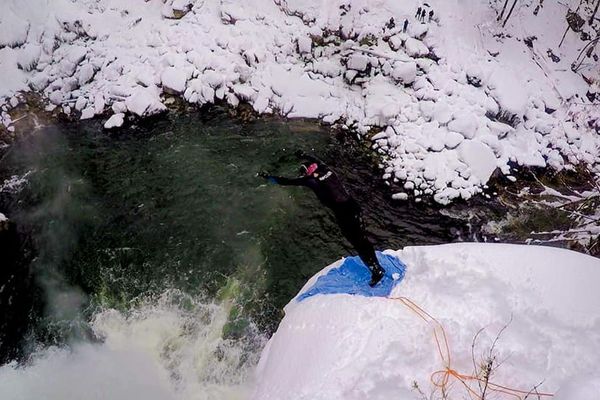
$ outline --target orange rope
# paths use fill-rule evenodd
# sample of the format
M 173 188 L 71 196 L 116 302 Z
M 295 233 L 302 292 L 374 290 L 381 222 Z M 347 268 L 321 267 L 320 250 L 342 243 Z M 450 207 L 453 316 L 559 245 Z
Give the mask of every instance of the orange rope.
M 524 400 L 523 395 L 533 394 L 542 397 L 551 397 L 555 394 L 526 391 L 504 386 L 491 382 L 477 376 L 462 374 L 451 368 L 451 354 L 447 336 L 442 324 L 435 318 L 411 300 L 405 297 L 388 297 L 388 299 L 399 301 L 418 316 L 425 322 L 432 327 L 433 334 L 439 355 L 444 365 L 444 369 L 433 372 L 430 377 L 430 382 L 444 394 L 447 390 L 452 376 L 465 387 L 471 399 L 484 400 L 467 382 L 472 381 L 477 381 L 483 383 L 487 383 L 487 387 L 491 391 L 509 396 L 519 400 Z

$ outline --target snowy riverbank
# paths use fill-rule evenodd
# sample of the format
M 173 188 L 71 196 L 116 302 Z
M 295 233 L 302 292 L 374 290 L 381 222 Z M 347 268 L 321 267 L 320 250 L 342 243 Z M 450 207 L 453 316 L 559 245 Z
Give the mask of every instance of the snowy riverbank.
M 9 109 L 19 102 L 18 92 L 32 90 L 44 92 L 52 107 L 84 118 L 105 117 L 107 129 L 121 126 L 129 116 L 142 117 L 165 110 L 164 93 L 178 94 L 190 103 L 203 104 L 223 100 L 236 107 L 240 101 L 249 102 L 258 113 L 277 112 L 287 116 L 316 118 L 366 134 L 373 127 L 382 131 L 370 139 L 383 157 L 384 178 L 401 183 L 405 189 L 394 196 L 399 199 L 432 195 L 440 204 L 480 193 L 496 168 L 509 177 L 512 163 L 527 166 L 547 166 L 558 169 L 581 163 L 597 169 L 600 142 L 597 104 L 592 104 L 586 95 L 599 90 L 569 68 L 585 44 L 576 32 L 568 32 L 561 47 L 557 48 L 565 25 L 565 5 L 547 1 L 535 14 L 537 1 L 519 2 L 505 28 L 495 20 L 503 2 L 430 1 L 431 9 L 418 1 L 337 1 L 333 2 L 252 0 L 247 2 L 181 0 L 134 2 L 99 0 L 79 2 L 34 0 L 8 1 L 0 5 L 0 98 L 2 122 L 13 130 Z M 596 62 L 590 57 L 581 72 L 589 79 L 595 79 Z M 419 6 L 428 11 L 423 21 L 414 17 Z
M 532 246 L 485 244 L 454 244 L 438 246 L 409 247 L 393 253 L 407 264 L 406 277 L 394 290 L 391 297 L 407 297 L 440 321 L 448 337 L 451 365 L 444 365 L 432 334 L 433 325 L 427 323 L 401 301 L 377 297 L 372 298 L 339 294 L 315 296 L 299 302 L 292 300 L 285 310 L 286 315 L 265 349 L 259 364 L 254 399 L 427 399 L 433 388 L 429 378 L 432 373 L 448 367 L 462 374 L 471 375 L 477 367 L 492 355 L 494 372 L 488 381 L 527 392 L 536 386 L 539 392 L 556 393 L 556 400 L 588 400 L 600 397 L 600 378 L 596 366 L 600 360 L 600 293 L 595 289 L 600 277 L 600 263 L 598 259 L 561 249 Z M 450 398 L 466 397 L 465 387 L 450 375 Z M 314 284 L 319 274 L 307 283 L 301 293 Z M 466 380 L 477 393 L 481 390 L 475 382 Z M 494 398 L 516 398 L 496 392 Z M 335 267 L 339 262 L 322 271 Z

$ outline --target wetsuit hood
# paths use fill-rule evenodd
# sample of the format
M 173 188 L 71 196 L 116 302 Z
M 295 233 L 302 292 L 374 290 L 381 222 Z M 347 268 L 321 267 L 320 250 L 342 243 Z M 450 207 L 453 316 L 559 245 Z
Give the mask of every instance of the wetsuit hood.
M 305 162 L 301 164 L 300 169 L 300 174 L 306 176 L 312 175 L 315 172 L 319 169 L 319 165 L 317 163 L 313 162 Z

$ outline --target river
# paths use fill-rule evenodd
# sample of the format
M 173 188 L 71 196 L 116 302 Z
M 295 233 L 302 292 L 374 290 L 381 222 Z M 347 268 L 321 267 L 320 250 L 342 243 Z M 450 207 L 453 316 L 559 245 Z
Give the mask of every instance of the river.
M 309 277 L 330 263 L 352 252 L 330 215 L 308 189 L 271 186 L 255 175 L 259 170 L 295 176 L 299 162 L 292 154 L 299 149 L 313 152 L 335 169 L 362 206 L 372 239 L 380 249 L 419 244 L 436 244 L 458 240 L 469 231 L 465 222 L 442 215 L 435 205 L 393 201 L 372 158 L 349 134 L 334 132 L 313 122 L 262 118 L 247 122 L 231 117 L 225 109 L 215 107 L 203 112 L 172 113 L 109 135 L 99 121 L 57 122 L 38 128 L 11 146 L 0 162 L 0 182 L 24 176 L 24 184 L 0 192 L 0 209 L 11 219 L 11 229 L 3 234 L 3 286 L 0 292 L 0 312 L 4 315 L 0 339 L 0 373 L 0 398 L 43 398 L 55 399 L 88 398 L 101 386 L 106 386 L 99 398 L 202 398 L 237 398 L 245 394 L 262 346 L 282 318 L 282 309 Z

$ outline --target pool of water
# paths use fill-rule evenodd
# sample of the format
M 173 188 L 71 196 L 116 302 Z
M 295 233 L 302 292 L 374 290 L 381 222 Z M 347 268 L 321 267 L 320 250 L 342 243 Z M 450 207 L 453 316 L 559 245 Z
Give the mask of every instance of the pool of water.
M 457 239 L 466 227 L 456 220 L 443 216 L 435 206 L 393 202 L 386 186 L 379 179 L 375 161 L 348 135 L 336 133 L 313 122 L 268 119 L 244 122 L 230 117 L 224 109 L 215 108 L 201 113 L 171 113 L 165 117 L 112 134 L 103 131 L 100 121 L 57 123 L 38 129 L 13 146 L 0 161 L 0 181 L 27 174 L 22 190 L 0 192 L 0 209 L 13 221 L 12 234 L 1 240 L 8 266 L 3 268 L 3 290 L 0 294 L 0 311 L 5 315 L 0 343 L 1 360 L 6 361 L 51 344 L 63 344 L 75 340 L 94 341 L 99 339 L 89 324 L 103 309 L 125 311 L 146 305 L 174 290 L 193 303 L 199 299 L 205 304 L 226 299 L 230 303 L 223 328 L 224 335 L 239 339 L 257 331 L 268 337 L 282 317 L 282 308 L 312 274 L 354 250 L 343 239 L 329 211 L 323 208 L 308 189 L 268 185 L 255 174 L 262 170 L 285 175 L 296 175 L 298 161 L 292 154 L 298 149 L 311 150 L 335 169 L 362 206 L 371 237 L 379 249 L 399 248 L 406 245 L 443 243 Z

